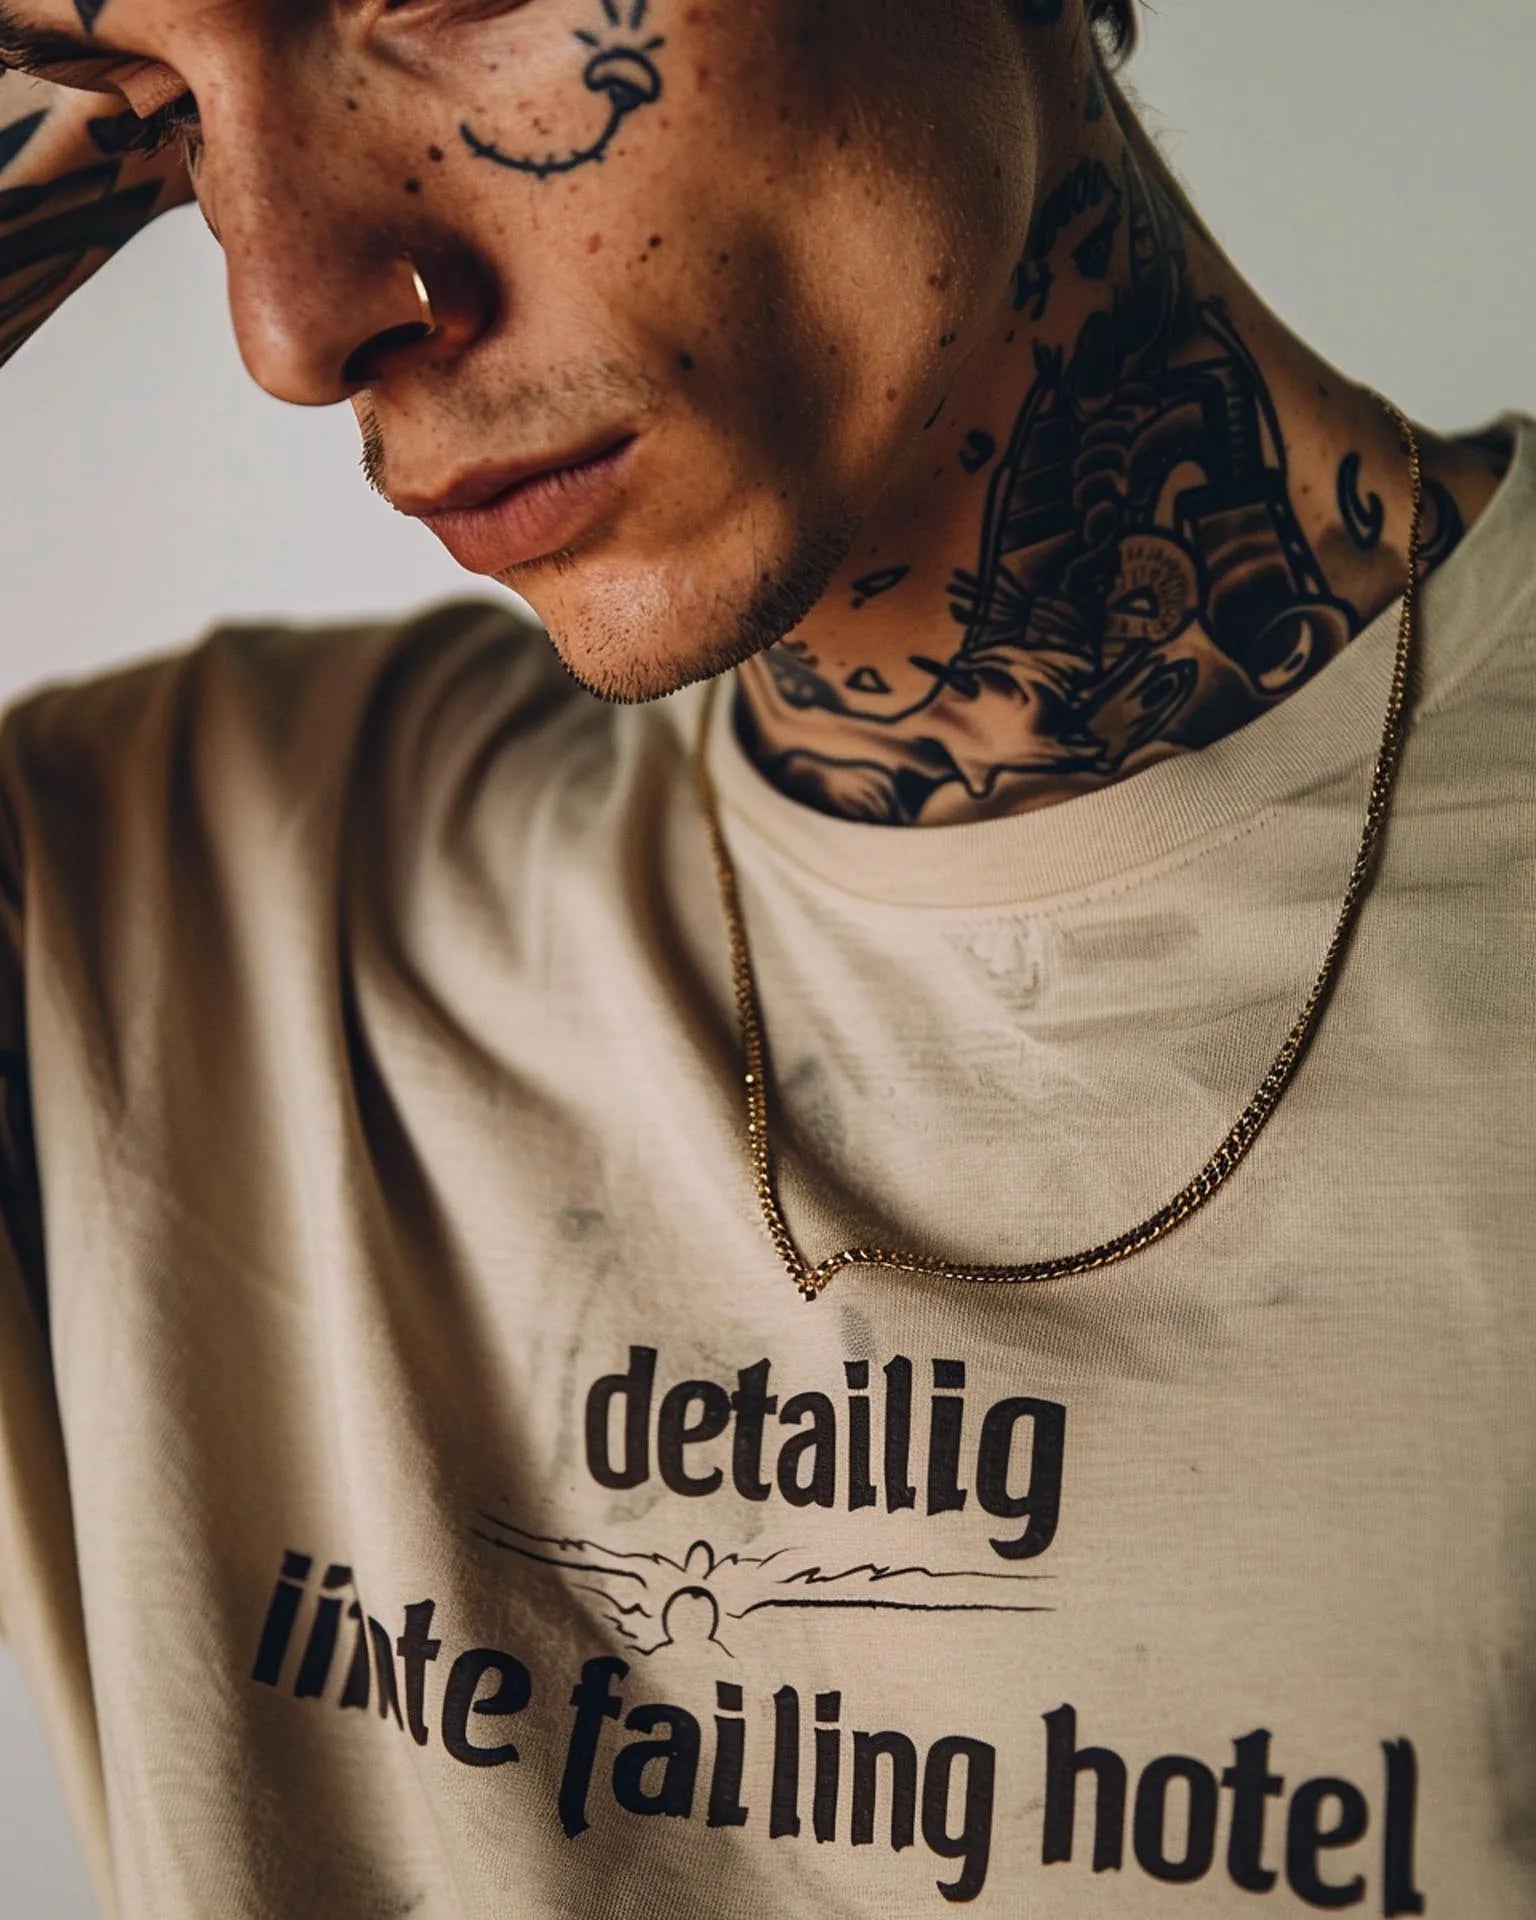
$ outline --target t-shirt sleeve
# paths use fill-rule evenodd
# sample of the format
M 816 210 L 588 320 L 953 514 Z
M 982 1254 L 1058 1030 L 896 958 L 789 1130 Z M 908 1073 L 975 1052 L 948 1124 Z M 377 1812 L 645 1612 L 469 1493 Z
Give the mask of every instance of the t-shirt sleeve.
M 10 795 L 0 788 L 0 1632 L 10 1639 L 26 1606 L 17 1589 L 19 1572 L 35 1558 L 40 1538 L 56 1530 L 58 1516 L 39 1504 L 36 1487 L 39 1474 L 47 1477 L 60 1440 L 49 1357 L 47 1288 L 38 1179 L 32 1129 L 26 1029 L 24 880 L 16 818 Z M 8 718 L 0 732 L 2 742 L 11 725 Z
M 87 1837 L 103 1831 L 101 1766 L 90 1687 L 67 1464 L 51 1359 L 46 1261 L 38 1172 L 34 1147 L 27 1028 L 27 936 L 26 879 L 10 772 L 12 717 L 0 721 L 0 1632 L 26 1676 L 77 1832 Z M 103 1862 L 91 1861 L 99 1882 Z
M 0 1632 L 23 1670 L 84 1842 L 105 1835 L 101 1755 L 87 1646 L 99 1667 L 114 1657 L 113 1589 L 97 1580 L 103 1437 L 96 1381 L 116 1376 L 122 1327 L 144 1303 L 116 1293 L 121 1274 L 94 1247 L 135 1237 L 133 1196 L 169 1180 L 194 1208 L 210 1207 L 217 1178 L 247 1181 L 238 1153 L 220 1153 L 211 1167 L 156 1157 L 181 1137 L 182 1111 L 206 1110 L 205 1074 L 241 1084 L 242 1041 L 265 1033 L 241 992 L 277 993 L 270 957 L 308 927 L 330 940 L 354 840 L 384 835 L 398 864 L 475 771 L 488 738 L 539 727 L 573 689 L 533 624 L 492 603 L 450 601 L 409 617 L 325 626 L 223 625 L 190 649 L 33 691 L 0 717 Z M 184 989 L 224 1043 L 216 1059 L 172 1040 L 194 1013 Z

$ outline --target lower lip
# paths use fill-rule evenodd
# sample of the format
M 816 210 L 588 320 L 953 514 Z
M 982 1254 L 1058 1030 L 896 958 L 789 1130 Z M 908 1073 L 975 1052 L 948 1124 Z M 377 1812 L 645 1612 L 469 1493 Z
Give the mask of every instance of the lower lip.
M 611 499 L 634 444 L 633 437 L 580 464 L 536 475 L 517 483 L 481 506 L 421 516 L 424 524 L 439 537 L 454 559 L 468 571 L 489 575 L 548 556 L 569 545 Z

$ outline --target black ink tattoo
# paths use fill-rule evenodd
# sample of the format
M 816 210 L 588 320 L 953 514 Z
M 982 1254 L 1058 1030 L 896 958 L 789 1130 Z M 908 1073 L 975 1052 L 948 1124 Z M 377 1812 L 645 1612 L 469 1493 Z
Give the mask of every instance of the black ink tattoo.
M 1120 209 L 1117 202 L 1072 251 L 1071 258 L 1082 278 L 1099 281 L 1107 278 L 1114 256 L 1114 247 L 1121 221 Z
M 967 630 L 959 658 L 975 671 L 1006 672 L 1017 650 L 1051 662 L 1037 692 L 1051 718 L 1051 770 L 1114 773 L 1137 747 L 1166 732 L 1193 693 L 1199 670 L 1189 658 L 1170 662 L 1161 652 L 1195 623 L 1247 681 L 1255 711 L 1323 666 L 1359 629 L 1354 611 L 1329 593 L 1289 501 L 1283 437 L 1261 373 L 1219 301 L 1192 303 L 1180 223 L 1127 160 L 1131 287 L 1084 326 L 1071 360 L 1045 354 L 994 479 L 978 568 L 955 576 L 953 612 Z M 1171 348 L 1198 344 L 1202 357 L 1173 364 Z M 1177 475 L 1178 492 L 1165 521 L 1158 510 Z
M 1362 461 L 1359 453 L 1351 452 L 1341 462 L 1338 477 L 1338 502 L 1341 520 L 1352 543 L 1363 553 L 1373 552 L 1381 541 L 1385 523 L 1385 509 L 1380 496 L 1372 492 L 1362 498 L 1359 488 Z
M 1080 161 L 1045 199 L 1034 216 L 1022 255 L 1015 269 L 1014 308 L 1038 322 L 1044 318 L 1056 280 L 1052 257 L 1064 234 L 1091 211 L 1106 208 L 1102 218 L 1073 251 L 1074 264 L 1086 278 L 1103 280 L 1109 271 L 1121 219 L 1122 192 L 1103 161 L 1086 158 Z
M 47 117 L 46 110 L 40 110 L 0 128 L 0 173 L 22 152 Z
M 938 421 L 942 415 L 947 404 L 947 394 L 937 404 L 928 419 L 924 421 L 922 431 L 929 431 Z
M 993 436 L 983 430 L 974 430 L 968 435 L 959 455 L 960 463 L 967 473 L 973 475 L 979 472 L 991 462 L 996 452 L 996 442 Z
M 1096 71 L 1090 70 L 1087 83 L 1086 120 L 1091 124 L 1096 124 L 1104 117 L 1106 106 L 1103 90 Z
M 119 190 L 120 161 L 103 161 L 42 183 L 0 189 L 0 364 L 4 363 L 31 332 L 52 299 L 94 250 L 115 251 L 148 222 L 163 183 L 152 179 Z
M 661 97 L 663 82 L 653 56 L 665 46 L 664 39 L 654 36 L 637 44 L 628 39 L 606 40 L 599 34 L 577 29 L 574 38 L 589 51 L 581 69 L 581 81 L 588 94 L 606 101 L 607 119 L 595 136 L 562 152 L 540 155 L 507 153 L 494 142 L 480 138 L 467 123 L 458 130 L 471 152 L 500 166 L 544 180 L 605 159 L 611 143 L 628 117 Z M 600 0 L 607 27 L 634 36 L 643 24 L 649 0 L 629 0 L 628 19 L 624 18 L 618 0 Z
M 764 651 L 774 693 L 796 712 L 773 738 L 771 708 L 737 701 L 741 743 L 779 787 L 828 812 L 904 825 L 981 805 L 993 811 L 1053 785 L 1062 793 L 1121 777 L 1149 747 L 1197 748 L 1252 719 L 1319 672 L 1363 626 L 1356 609 L 1331 591 L 1291 505 L 1286 441 L 1262 371 L 1221 302 L 1194 294 L 1179 212 L 1125 152 L 1120 183 L 1079 167 L 1040 224 L 1071 245 L 1071 211 L 1114 208 L 1120 220 L 1123 268 L 1110 303 L 1087 317 L 1071 349 L 1035 346 L 1035 375 L 990 477 L 977 561 L 951 578 L 951 611 L 963 634 L 949 658 L 909 658 L 931 684 L 896 711 L 862 710 L 828 679 Z M 850 719 L 864 731 L 853 753 L 848 745 Z
M 889 684 L 876 668 L 868 665 L 858 669 L 845 680 L 845 686 L 852 692 L 878 696 L 889 695 L 891 691 Z
M 1426 573 L 1438 567 L 1456 550 L 1465 534 L 1465 522 L 1455 499 L 1440 481 L 1432 479 L 1425 484 L 1425 505 L 1434 509 L 1434 519 L 1424 534 L 1420 548 L 1420 558 Z
M 910 567 L 902 565 L 889 567 L 867 575 L 853 583 L 854 599 L 851 605 L 854 611 L 860 610 L 871 600 L 888 593 L 901 584 L 909 575 Z

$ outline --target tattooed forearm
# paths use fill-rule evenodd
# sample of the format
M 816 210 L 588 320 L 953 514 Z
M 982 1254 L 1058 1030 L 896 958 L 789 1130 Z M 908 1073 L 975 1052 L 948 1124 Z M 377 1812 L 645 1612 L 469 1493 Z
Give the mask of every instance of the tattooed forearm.
M 47 117 L 45 109 L 36 109 L 30 113 L 22 115 L 7 126 L 0 126 L 0 174 L 4 173 L 9 164 L 20 154 L 38 131 Z M 0 93 L 0 103 L 5 99 Z
M 69 294 L 161 210 L 191 196 L 181 153 L 142 153 L 146 124 L 130 113 L 104 113 L 101 96 L 66 90 L 19 73 L 0 70 L 0 366 L 5 363 Z M 82 16 L 97 11 L 82 0 Z

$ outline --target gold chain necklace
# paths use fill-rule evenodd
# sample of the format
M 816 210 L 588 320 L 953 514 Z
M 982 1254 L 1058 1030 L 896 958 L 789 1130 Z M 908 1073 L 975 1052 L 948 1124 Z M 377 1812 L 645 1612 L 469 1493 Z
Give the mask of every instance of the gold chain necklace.
M 846 1267 L 879 1266 L 951 1280 L 989 1285 L 1041 1282 L 1087 1273 L 1114 1265 L 1164 1237 L 1205 1205 L 1241 1163 L 1291 1081 L 1339 969 L 1388 810 L 1405 736 L 1403 718 L 1414 629 L 1422 528 L 1423 481 L 1419 443 L 1412 424 L 1395 404 L 1377 395 L 1398 428 L 1410 467 L 1412 510 L 1408 563 L 1395 665 L 1384 730 L 1372 778 L 1363 833 L 1338 921 L 1311 994 L 1254 1096 L 1206 1164 L 1172 1199 L 1142 1222 L 1113 1239 L 1082 1252 L 1011 1266 L 972 1266 L 877 1247 L 849 1248 L 812 1265 L 799 1251 L 776 1196 L 768 1129 L 764 1032 L 734 868 L 727 851 L 706 762 L 710 720 L 720 680 L 712 681 L 703 698 L 694 755 L 694 767 L 730 935 L 735 997 L 744 1057 L 749 1149 L 766 1230 L 796 1287 L 809 1302 L 817 1299 L 837 1273 Z

